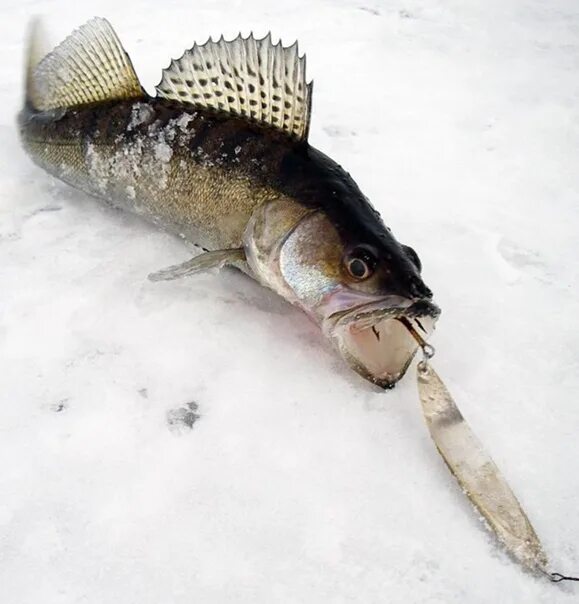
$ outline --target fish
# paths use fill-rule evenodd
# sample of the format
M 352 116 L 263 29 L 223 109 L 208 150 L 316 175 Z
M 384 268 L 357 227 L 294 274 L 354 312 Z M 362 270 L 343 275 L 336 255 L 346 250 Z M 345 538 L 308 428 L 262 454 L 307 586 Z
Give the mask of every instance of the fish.
M 391 388 L 403 377 L 419 347 L 412 330 L 429 339 L 441 312 L 422 277 L 422 263 L 412 247 L 400 243 L 345 168 L 308 143 L 314 82 L 306 80 L 306 55 L 300 55 L 297 42 L 286 47 L 269 34 L 263 38 L 237 36 L 234 40 L 209 38 L 205 44 L 195 45 L 164 69 L 154 97 L 148 94 L 140 83 L 130 58 L 108 20 L 95 16 L 46 54 L 38 21 L 33 24 L 29 35 L 24 104 L 17 118 L 22 146 L 33 162 L 58 179 L 97 198 L 113 208 L 133 213 L 201 249 L 201 253 L 178 265 L 158 270 L 148 276 L 153 282 L 175 279 L 225 267 L 236 268 L 307 313 L 345 362 L 363 378 L 383 388 Z

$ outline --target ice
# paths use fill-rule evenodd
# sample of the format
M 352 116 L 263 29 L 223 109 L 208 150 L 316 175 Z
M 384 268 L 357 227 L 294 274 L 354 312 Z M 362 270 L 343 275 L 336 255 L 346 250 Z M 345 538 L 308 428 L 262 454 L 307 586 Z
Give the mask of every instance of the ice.
M 557 572 L 579 573 L 579 474 L 576 470 L 579 427 L 579 286 L 578 119 L 579 6 L 571 1 L 508 0 L 479 2 L 313 0 L 292 2 L 131 3 L 6 0 L 3 4 L 0 133 L 0 595 L 1 604 L 297 602 L 555 604 L 577 602 L 577 585 L 557 586 L 524 573 L 490 538 L 432 445 L 420 411 L 413 369 L 393 391 L 379 392 L 348 369 L 302 313 L 233 271 L 169 282 L 149 283 L 147 274 L 193 255 L 184 243 L 135 218 L 108 208 L 42 173 L 20 150 L 14 121 L 21 102 L 23 37 L 29 17 L 46 13 L 52 41 L 59 41 L 94 14 L 109 18 L 124 43 L 147 90 L 152 91 L 169 59 L 209 37 L 273 33 L 289 45 L 297 37 L 308 58 L 308 77 L 315 80 L 310 141 L 350 172 L 402 242 L 412 245 L 423 260 L 425 279 L 443 310 L 433 342 L 438 352 L 432 363 L 529 515 Z

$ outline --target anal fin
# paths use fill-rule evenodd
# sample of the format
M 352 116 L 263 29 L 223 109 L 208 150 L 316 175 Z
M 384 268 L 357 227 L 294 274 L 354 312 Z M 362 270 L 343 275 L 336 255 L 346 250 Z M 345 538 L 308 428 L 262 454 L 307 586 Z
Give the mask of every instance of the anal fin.
M 152 281 L 172 280 L 204 272 L 208 270 L 222 268 L 223 266 L 246 260 L 245 251 L 242 247 L 230 249 L 218 250 L 205 252 L 180 264 L 171 266 L 156 272 L 149 274 L 148 278 Z

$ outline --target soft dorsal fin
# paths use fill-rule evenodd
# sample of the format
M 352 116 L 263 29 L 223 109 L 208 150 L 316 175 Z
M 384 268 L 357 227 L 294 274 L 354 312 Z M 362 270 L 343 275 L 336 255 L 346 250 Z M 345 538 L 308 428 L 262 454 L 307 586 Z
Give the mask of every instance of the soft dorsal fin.
M 299 57 L 297 42 L 287 48 L 282 46 L 281 41 L 274 45 L 269 34 L 264 38 L 257 41 L 251 34 L 247 39 L 240 36 L 231 41 L 225 41 L 222 36 L 217 42 L 210 39 L 203 45 L 196 44 L 179 59 L 174 60 L 163 72 L 161 81 L 156 88 L 160 97 L 228 113 L 271 126 L 300 140 L 306 140 L 309 129 L 312 83 L 306 83 L 305 74 L 306 61 L 305 56 Z
M 30 74 L 27 88 L 28 100 L 37 110 L 42 110 L 83 105 L 108 100 L 116 100 L 142 97 L 144 92 L 135 73 L 130 59 L 122 46 L 111 25 L 103 18 L 93 18 L 74 32 L 40 61 Z M 35 47 L 34 39 L 30 41 L 30 49 Z M 36 35 L 34 28 L 32 35 Z

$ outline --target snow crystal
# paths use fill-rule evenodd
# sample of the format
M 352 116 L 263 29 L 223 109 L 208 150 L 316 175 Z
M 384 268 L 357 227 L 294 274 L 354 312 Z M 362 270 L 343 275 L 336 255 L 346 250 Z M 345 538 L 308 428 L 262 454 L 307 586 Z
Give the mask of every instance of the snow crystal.
M 154 113 L 152 109 L 148 104 L 144 103 L 135 103 L 132 109 L 131 116 L 127 128 L 128 131 L 131 131 L 136 128 L 140 124 L 148 122 L 152 117 Z
M 173 154 L 172 148 L 168 144 L 164 142 L 158 142 L 155 147 L 155 157 L 159 160 L 163 162 L 169 162 Z
M 110 177 L 111 161 L 100 153 L 98 147 L 91 143 L 87 144 L 86 157 L 88 171 L 97 190 L 105 194 L 109 181 Z
M 180 117 L 178 117 L 175 121 L 176 126 L 184 133 L 189 131 L 188 124 L 193 120 L 193 116 L 187 113 L 183 113 Z

